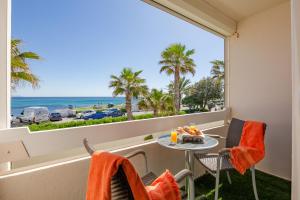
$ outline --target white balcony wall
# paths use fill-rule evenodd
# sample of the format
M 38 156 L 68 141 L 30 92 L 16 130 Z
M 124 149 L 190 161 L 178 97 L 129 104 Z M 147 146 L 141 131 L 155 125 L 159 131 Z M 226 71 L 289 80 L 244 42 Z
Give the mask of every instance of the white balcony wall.
M 286 2 L 263 12 L 253 15 L 238 23 L 238 28 L 239 38 L 235 35 L 229 38 L 229 54 L 228 52 L 229 74 L 228 80 L 229 88 L 229 104 L 232 109 L 232 116 L 244 119 L 260 120 L 266 122 L 268 126 L 265 139 L 266 145 L 266 156 L 263 162 L 257 166 L 259 169 L 264 171 L 287 179 L 291 178 L 291 155 L 292 109 L 292 94 L 291 63 L 291 20 L 290 3 Z
M 29 170 L 20 169 L 20 172 L 16 172 L 8 175 L 0 176 L 0 199 L 19 200 L 54 200 L 65 200 L 69 199 L 76 200 L 81 200 L 85 198 L 87 179 L 89 164 L 89 159 L 86 155 L 82 155 L 75 158 L 68 158 L 69 161 L 55 161 L 43 164 L 43 166 L 37 167 L 32 166 Z M 184 152 L 167 149 L 155 143 L 151 143 L 138 147 L 134 147 L 124 150 L 118 150 L 113 153 L 125 154 L 136 149 L 142 149 L 146 152 L 148 159 L 149 169 L 159 176 L 165 169 L 169 169 L 174 174 L 185 168 L 184 167 Z M 140 174 L 143 175 L 145 169 L 143 160 L 141 157 L 137 157 L 131 160 Z M 222 125 L 221 127 L 210 129 L 205 131 L 206 134 L 218 134 L 226 137 L 227 127 Z M 196 176 L 201 175 L 204 171 L 196 161 L 195 166 Z M 213 151 L 215 152 L 224 145 L 224 141 L 221 140 L 219 146 Z
M 81 200 L 85 198 L 87 179 L 89 164 L 89 158 L 85 158 L 81 160 L 74 160 L 69 163 L 63 163 L 60 165 L 34 171 L 0 179 L 0 199 L 19 200 L 40 200 L 38 199 L 47 200 L 65 200 L 69 199 L 76 200 Z M 146 151 L 149 161 L 149 167 L 157 173 L 161 173 L 166 168 L 170 169 L 172 172 L 176 173 L 180 168 L 184 169 L 184 153 L 182 152 L 175 153 L 171 150 L 164 149 L 157 144 L 151 144 L 143 147 L 142 149 Z M 143 175 L 143 164 L 142 159 L 137 157 L 134 161 L 135 166 L 140 169 L 139 172 Z M 123 151 L 118 153 L 124 154 Z

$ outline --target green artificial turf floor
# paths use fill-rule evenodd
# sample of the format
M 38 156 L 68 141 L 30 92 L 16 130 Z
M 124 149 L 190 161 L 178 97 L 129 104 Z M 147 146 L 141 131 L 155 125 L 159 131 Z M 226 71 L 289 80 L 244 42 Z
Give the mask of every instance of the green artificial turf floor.
M 232 184 L 230 185 L 227 180 L 226 173 L 222 171 L 220 178 L 219 200 L 255 200 L 252 187 L 251 174 L 249 170 L 245 175 L 241 175 L 236 172 L 232 171 L 229 173 L 231 174 Z M 256 170 L 256 179 L 259 198 L 261 200 L 291 200 L 291 182 Z M 197 179 L 195 182 L 196 200 L 214 200 L 214 191 L 215 181 L 214 177 L 209 174 L 205 174 Z

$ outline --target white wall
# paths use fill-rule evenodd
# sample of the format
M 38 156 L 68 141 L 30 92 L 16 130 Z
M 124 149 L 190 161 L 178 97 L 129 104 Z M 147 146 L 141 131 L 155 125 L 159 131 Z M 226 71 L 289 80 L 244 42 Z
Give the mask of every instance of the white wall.
M 300 0 L 293 0 L 292 3 L 292 63 L 293 85 L 293 136 L 292 141 L 293 139 L 293 159 L 292 182 L 292 200 L 296 200 L 300 199 L 300 178 L 299 174 L 300 164 L 300 145 L 299 147 L 300 139 L 300 122 L 299 124 L 300 118 Z
M 260 120 L 266 122 L 268 126 L 265 140 L 266 144 L 266 156 L 263 162 L 258 165 L 259 169 L 275 175 L 289 179 L 291 178 L 291 138 L 292 116 L 292 102 L 291 97 L 292 93 L 291 84 L 291 38 L 290 3 L 287 2 L 250 17 L 242 21 L 238 25 L 239 38 L 232 36 L 229 40 L 229 103 L 234 117 L 245 119 Z

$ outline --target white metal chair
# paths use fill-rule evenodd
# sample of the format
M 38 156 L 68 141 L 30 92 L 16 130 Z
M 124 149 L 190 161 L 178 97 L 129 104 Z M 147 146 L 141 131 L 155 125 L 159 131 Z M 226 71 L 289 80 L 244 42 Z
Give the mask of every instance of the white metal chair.
M 195 154 L 195 158 L 199 161 L 202 166 L 205 167 L 206 171 L 215 177 L 216 181 L 215 186 L 215 198 L 213 199 L 218 200 L 219 184 L 220 172 L 225 171 L 227 175 L 228 182 L 231 184 L 231 180 L 229 171 L 234 169 L 229 160 L 229 149 L 235 146 L 238 146 L 240 141 L 243 128 L 245 121 L 234 118 L 231 121 L 228 131 L 228 133 L 227 138 L 217 135 L 211 135 L 209 136 L 222 139 L 226 139 L 226 148 L 221 149 L 216 155 L 216 153 L 204 154 Z M 259 200 L 257 192 L 255 176 L 255 166 L 253 166 L 249 169 L 251 170 L 252 182 L 254 194 L 256 200 Z M 264 129 L 266 129 L 266 124 L 264 124 Z
M 117 172 L 112 178 L 111 182 L 112 200 L 134 200 L 133 196 L 128 183 L 127 180 L 126 176 L 122 169 L 123 168 L 119 168 Z M 149 185 L 158 177 L 152 172 L 148 171 L 148 164 L 147 157 L 145 152 L 141 150 L 136 150 L 124 156 L 125 157 L 129 159 L 138 155 L 139 155 L 143 156 L 145 163 L 146 175 L 141 178 L 144 184 L 145 185 Z M 175 179 L 178 183 L 186 179 L 187 178 L 189 182 L 189 184 L 191 188 L 191 196 L 189 200 L 195 200 L 194 183 L 193 176 L 192 172 L 186 169 L 184 169 L 175 175 Z M 91 155 L 95 152 L 94 148 L 89 145 L 87 139 L 84 139 L 83 142 L 86 149 L 89 154 Z M 186 194 L 182 193 L 182 200 L 186 199 Z

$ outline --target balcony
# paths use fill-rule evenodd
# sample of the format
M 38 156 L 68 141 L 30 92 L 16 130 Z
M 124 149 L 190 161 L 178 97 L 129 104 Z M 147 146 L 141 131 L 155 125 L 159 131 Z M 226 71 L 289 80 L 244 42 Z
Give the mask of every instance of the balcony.
M 299 2 L 295 0 L 291 2 L 287 0 L 265 1 L 252 1 L 240 3 L 232 1 L 224 1 L 160 0 L 144 0 L 146 2 L 225 38 L 226 43 L 225 54 L 226 75 L 225 80 L 225 96 L 226 109 L 221 111 L 206 113 L 201 113 L 142 120 L 38 132 L 31 133 L 27 128 L 8 128 L 9 98 L 9 90 L 7 85 L 9 81 L 8 65 L 9 61 L 7 42 L 10 37 L 10 0 L 0 0 L 0 7 L 0 129 L 0 141 L 4 145 L 0 146 L 2 169 L 0 177 L 0 199 L 18 200 L 23 199 L 68 199 L 77 200 L 85 198 L 87 177 L 90 158 L 83 148 L 82 143 L 83 138 L 87 138 L 94 144 L 96 148 L 123 155 L 133 150 L 140 149 L 144 150 L 148 157 L 149 168 L 158 175 L 167 169 L 175 173 L 184 168 L 184 152 L 171 150 L 160 146 L 156 141 L 157 137 L 176 127 L 194 123 L 207 134 L 215 134 L 226 136 L 229 122 L 232 117 L 265 121 L 269 125 L 265 137 L 266 151 L 265 159 L 257 165 L 257 186 L 260 199 L 271 200 L 299 199 L 299 150 L 297 145 L 299 128 L 299 59 L 299 17 Z M 225 174 L 221 174 L 220 191 L 220 198 L 227 200 L 254 199 L 249 172 L 244 177 L 234 172 L 232 176 L 232 186 L 228 183 Z M 196 194 L 198 199 L 213 199 L 214 194 L 214 178 L 205 173 L 205 169 L 195 162 L 195 178 Z M 139 173 L 143 176 L 144 164 L 139 156 L 131 160 Z M 220 138 L 219 145 L 210 152 L 217 152 L 225 143 Z M 151 140 L 143 141 L 144 137 L 151 134 L 155 137 Z M 28 152 L 22 154 L 23 144 Z M 291 184 L 294 189 L 291 194 Z
M 48 184 L 56 190 L 55 194 L 51 194 L 51 198 L 64 199 L 68 199 L 71 193 L 80 199 L 84 199 L 85 194 L 86 182 L 89 165 L 89 157 L 83 148 L 82 142 L 82 138 L 87 137 L 95 145 L 96 149 L 104 149 L 122 155 L 135 150 L 140 149 L 145 151 L 148 158 L 149 168 L 156 174 L 162 173 L 165 169 L 169 169 L 175 173 L 184 168 L 184 152 L 167 149 L 157 144 L 156 141 L 157 137 L 176 126 L 181 126 L 192 122 L 196 124 L 203 130 L 205 134 L 217 134 L 222 136 L 226 136 L 228 125 L 227 120 L 230 119 L 230 109 L 216 112 L 186 115 L 143 120 L 134 122 L 121 122 L 117 124 L 109 124 L 86 127 L 71 128 L 67 130 L 56 130 L 45 132 L 39 132 L 29 133 L 28 128 L 22 128 L 6 130 L 2 131 L 2 142 L 10 141 L 14 138 L 22 140 L 28 151 L 31 158 L 26 160 L 21 160 L 13 162 L 13 170 L 2 173 L 1 179 L 3 188 L 9 188 L 17 182 L 26 182 L 30 181 L 31 188 L 35 198 L 45 198 L 46 191 L 41 183 L 46 180 Z M 282 199 L 290 199 L 290 182 L 286 180 L 270 175 L 268 173 L 259 171 L 257 174 L 257 181 L 258 189 L 261 199 L 275 199 L 279 197 Z M 229 185 L 225 176 L 221 175 L 220 196 L 226 198 L 243 199 L 245 193 L 250 200 L 253 196 L 250 174 L 243 176 L 233 172 L 232 177 L 233 185 Z M 195 160 L 195 172 L 197 179 L 195 180 L 196 194 L 199 197 L 205 194 L 208 199 L 213 199 L 214 193 L 214 178 L 207 174 L 204 175 L 204 169 Z M 143 160 L 140 156 L 131 160 L 142 177 L 145 170 Z M 28 191 L 28 187 L 19 187 L 17 193 L 13 192 L 16 198 L 20 198 L 23 193 Z M 154 139 L 149 141 L 143 141 L 144 136 L 149 133 L 153 133 Z M 224 140 L 220 139 L 220 145 L 210 152 L 216 152 L 224 146 Z M 4 197 L 10 197 L 10 190 L 3 190 Z M 74 183 L 73 187 L 65 187 L 69 183 Z M 98 134 L 108 132 L 110 136 Z M 263 193 L 267 183 L 269 189 Z M 121 136 L 119 130 L 124 130 Z M 62 145 L 62 141 L 69 141 Z M 63 186 L 64 190 L 59 189 Z M 235 189 L 238 185 L 239 189 Z

